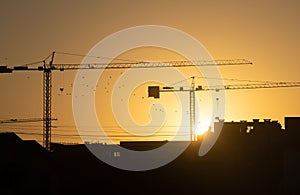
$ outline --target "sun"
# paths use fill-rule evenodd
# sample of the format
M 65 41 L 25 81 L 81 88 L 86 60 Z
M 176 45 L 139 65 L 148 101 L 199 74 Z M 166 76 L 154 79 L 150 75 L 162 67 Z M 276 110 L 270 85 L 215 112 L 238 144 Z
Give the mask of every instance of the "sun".
M 202 135 L 204 134 L 211 128 L 210 123 L 208 120 L 203 120 L 199 122 L 196 126 L 196 130 L 195 132 L 198 137 L 198 135 Z

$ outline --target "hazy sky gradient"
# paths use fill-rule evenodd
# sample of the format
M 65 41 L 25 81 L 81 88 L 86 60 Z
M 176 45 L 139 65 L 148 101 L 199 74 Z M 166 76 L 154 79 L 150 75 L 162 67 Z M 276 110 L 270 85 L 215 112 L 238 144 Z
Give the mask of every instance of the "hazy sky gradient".
M 0 64 L 11 66 L 40 60 L 50 54 L 53 50 L 85 54 L 98 42 L 112 33 L 130 27 L 149 24 L 170 26 L 186 32 L 198 39 L 208 50 L 215 59 L 226 59 L 245 58 L 255 63 L 251 66 L 221 68 L 224 78 L 231 78 L 255 80 L 288 81 L 299 81 L 300 63 L 299 53 L 300 15 L 300 2 L 296 0 L 292 1 L 277 1 L 273 0 L 265 1 L 220 1 L 179 1 L 175 0 L 171 1 L 143 1 L 139 0 L 135 1 L 81 1 L 77 0 L 69 1 L 32 1 L 3 0 L 0 4 Z M 287 89 L 264 89 L 248 91 L 230 91 L 226 93 L 227 100 L 226 121 L 257 118 L 269 118 L 283 122 L 284 116 L 300 116 L 300 107 L 299 102 L 300 88 L 291 88 Z M 0 75 L 0 89 L 1 95 L 0 108 L 0 119 L 42 117 L 42 72 L 31 73 L 21 72 L 8 75 Z M 63 77 L 59 72 L 54 74 L 53 96 L 53 115 L 64 121 L 73 121 L 72 120 L 71 97 L 66 94 L 71 92 L 71 84 L 74 73 L 65 72 Z M 65 89 L 64 94 L 59 95 L 59 88 L 63 81 Z M 136 60 L 143 60 L 141 56 Z M 72 126 L 72 122 L 66 124 Z M 81 59 L 77 59 L 79 64 Z

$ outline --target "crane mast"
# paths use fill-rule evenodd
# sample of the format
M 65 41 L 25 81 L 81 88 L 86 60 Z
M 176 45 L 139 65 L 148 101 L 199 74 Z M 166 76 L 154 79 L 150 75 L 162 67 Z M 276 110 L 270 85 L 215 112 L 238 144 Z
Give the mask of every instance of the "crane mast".
M 53 52 L 52 55 L 50 63 L 48 65 L 44 60 L 43 79 L 43 147 L 47 149 L 46 150 L 50 151 L 51 150 L 50 146 L 51 142 L 51 111 L 52 87 L 52 72 L 51 70 L 54 58 L 55 52 Z
M 193 134 L 194 135 L 193 127 L 195 124 L 195 88 L 194 77 L 192 77 L 192 81 L 190 91 L 189 90 L 190 96 L 190 139 L 191 141 L 194 140 Z

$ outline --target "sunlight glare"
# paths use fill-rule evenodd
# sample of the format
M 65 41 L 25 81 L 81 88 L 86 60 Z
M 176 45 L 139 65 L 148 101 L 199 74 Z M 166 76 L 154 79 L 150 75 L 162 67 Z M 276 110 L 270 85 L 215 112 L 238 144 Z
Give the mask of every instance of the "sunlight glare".
M 210 122 L 206 120 L 202 120 L 204 121 L 200 121 L 197 126 L 196 129 L 196 135 L 202 135 L 207 132 L 210 128 Z

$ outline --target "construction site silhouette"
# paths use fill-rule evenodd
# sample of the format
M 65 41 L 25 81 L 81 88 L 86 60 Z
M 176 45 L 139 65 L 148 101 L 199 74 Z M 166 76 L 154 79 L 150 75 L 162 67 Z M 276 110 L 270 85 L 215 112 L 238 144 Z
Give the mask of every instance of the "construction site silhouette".
M 88 150 L 84 144 L 70 145 L 51 143 L 52 152 L 48 151 L 35 141 L 23 140 L 13 133 L 0 133 L 1 174 L 0 194 L 19 194 L 23 193 L 50 194 L 99 193 L 154 194 L 184 194 L 192 192 L 199 194 L 231 193 L 238 194 L 266 193 L 271 194 L 292 194 L 300 192 L 298 182 L 300 178 L 300 146 L 299 137 L 300 117 L 285 117 L 285 127 L 284 130 L 279 122 L 268 119 L 261 120 L 255 119 L 251 121 L 227 122 L 221 121 L 215 123 L 215 128 L 222 124 L 222 131 L 216 143 L 210 151 L 203 157 L 197 156 L 202 139 L 192 142 L 186 150 L 177 159 L 162 167 L 147 171 L 127 171 L 115 168 L 99 160 Z M 166 143 L 165 141 L 145 142 L 121 142 L 120 146 L 133 150 L 150 150 Z M 111 158 L 121 158 L 122 154 L 109 149 Z M 97 144 L 101 147 L 110 147 L 109 145 Z

